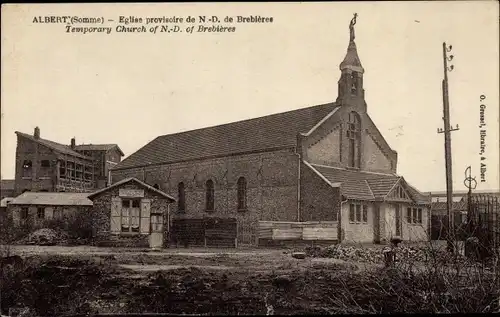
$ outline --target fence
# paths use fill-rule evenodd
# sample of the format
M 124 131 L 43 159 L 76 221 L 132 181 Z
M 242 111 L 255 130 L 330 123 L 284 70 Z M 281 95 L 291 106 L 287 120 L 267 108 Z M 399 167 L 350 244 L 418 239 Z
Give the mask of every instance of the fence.
M 171 232 L 171 236 L 172 242 L 176 245 L 181 245 L 186 247 L 191 246 L 212 246 L 237 247 L 238 242 L 237 239 L 238 231 L 237 220 L 234 218 L 208 218 L 175 219 L 172 221 Z
M 482 259 L 487 258 L 498 252 L 500 245 L 500 201 L 499 197 L 488 195 L 475 195 L 470 198 L 466 225 L 464 229 L 465 238 L 468 242 L 466 247 L 466 251 L 469 256 L 475 256 Z
M 338 241 L 338 223 L 331 221 L 289 222 L 259 221 L 259 244 L 274 244 L 287 241 L 307 243 L 322 242 L 332 243 Z

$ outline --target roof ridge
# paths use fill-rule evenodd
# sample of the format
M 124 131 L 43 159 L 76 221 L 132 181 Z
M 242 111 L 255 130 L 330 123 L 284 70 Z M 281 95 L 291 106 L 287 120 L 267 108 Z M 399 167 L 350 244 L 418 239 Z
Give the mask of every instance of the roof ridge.
M 71 146 L 57 142 L 48 139 L 40 138 L 36 139 L 33 135 L 19 131 L 15 131 L 15 133 L 45 146 L 51 147 L 54 150 L 60 153 L 62 152 L 62 149 L 58 149 L 57 147 L 61 147 L 65 150 L 69 151 L 69 153 L 62 153 L 65 154 L 70 154 L 81 158 L 90 159 L 90 157 L 88 157 L 77 152 L 71 148 Z
M 340 170 L 344 170 L 345 171 L 363 173 L 379 175 L 396 177 L 400 178 L 403 176 L 400 176 L 394 173 L 387 173 L 377 172 L 362 170 L 352 170 L 345 168 L 333 166 L 323 165 L 324 164 L 309 163 L 313 166 L 315 166 L 329 168 Z
M 372 189 L 371 188 L 370 184 L 369 184 L 368 180 L 365 179 L 366 185 L 367 183 L 368 188 L 370 191 L 371 195 L 375 198 L 375 196 Z
M 225 123 L 211 126 L 199 128 L 168 134 L 161 135 L 157 137 L 153 140 L 168 136 L 180 135 L 180 134 L 193 132 L 196 131 L 200 131 L 205 129 L 209 129 L 226 126 L 235 124 L 245 122 L 262 119 L 264 118 L 268 118 L 298 111 L 310 109 L 318 107 L 322 107 L 336 105 L 336 102 L 330 102 L 328 103 L 301 108 L 299 108 L 282 112 L 279 112 L 252 118 Z

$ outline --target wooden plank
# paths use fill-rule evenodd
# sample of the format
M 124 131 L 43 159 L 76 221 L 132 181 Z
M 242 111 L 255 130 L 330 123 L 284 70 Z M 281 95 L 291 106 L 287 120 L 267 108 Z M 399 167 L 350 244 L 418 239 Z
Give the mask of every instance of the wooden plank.
M 258 234 L 259 238 L 266 239 L 271 239 L 273 235 L 273 229 L 271 228 L 267 229 L 259 229 L 259 230 Z
M 303 233 L 303 239 L 306 240 L 336 240 L 337 238 L 338 233 L 337 228 L 304 228 Z
M 295 228 L 293 229 L 273 229 L 273 237 L 272 235 L 273 240 L 300 239 L 302 238 L 302 229 L 300 228 Z

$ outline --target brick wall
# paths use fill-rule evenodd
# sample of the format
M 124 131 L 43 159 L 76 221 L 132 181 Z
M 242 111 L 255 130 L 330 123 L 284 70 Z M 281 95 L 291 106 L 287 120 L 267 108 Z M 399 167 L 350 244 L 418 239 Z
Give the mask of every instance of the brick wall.
M 173 218 L 226 217 L 233 217 L 238 219 L 238 244 L 256 244 L 257 237 L 258 220 L 297 221 L 298 171 L 298 156 L 291 150 L 243 155 L 149 167 L 124 170 L 112 170 L 112 179 L 113 183 L 128 177 L 135 177 L 152 185 L 157 184 L 161 189 L 178 199 L 178 184 L 182 181 L 185 185 L 185 195 L 186 211 L 182 213 L 177 211 L 177 205 L 172 205 L 171 212 Z M 245 177 L 247 184 L 247 211 L 237 211 L 237 182 L 240 177 Z M 205 182 L 209 179 L 213 179 L 215 186 L 215 212 L 205 212 Z
M 338 219 L 340 208 L 340 188 L 333 188 L 309 167 L 302 163 L 301 166 L 301 180 L 300 184 L 301 210 L 301 221 L 337 221 Z
M 363 155 L 365 164 L 364 168 L 368 170 L 373 171 L 390 172 L 392 167 L 391 160 L 386 157 L 374 140 L 372 136 L 367 133 L 363 133 L 364 144 Z
M 134 235 L 128 234 L 118 234 L 120 235 L 111 234 L 110 230 L 111 222 L 111 199 L 115 196 L 119 196 L 119 189 L 144 189 L 143 187 L 135 183 L 128 183 L 121 186 L 113 188 L 100 194 L 97 196 L 92 198 L 93 202 L 93 226 L 95 230 L 96 244 L 106 244 L 124 246 L 149 247 L 149 234 L 145 234 L 139 233 Z M 166 198 L 152 191 L 146 189 L 144 192 L 144 198 L 151 199 L 151 213 L 161 213 L 164 217 L 164 227 L 165 235 L 168 235 L 168 206 L 169 204 Z
M 376 130 L 368 116 L 360 106 L 343 105 L 342 108 L 338 109 L 332 116 L 327 119 L 308 136 L 300 138 L 302 153 L 305 160 L 312 163 L 320 164 L 339 167 L 347 167 L 349 160 L 349 142 L 346 131 L 350 111 L 355 111 L 359 114 L 361 122 L 360 157 L 362 170 L 382 172 L 392 172 L 396 170 L 397 162 L 397 158 L 391 158 L 382 150 L 383 146 Z

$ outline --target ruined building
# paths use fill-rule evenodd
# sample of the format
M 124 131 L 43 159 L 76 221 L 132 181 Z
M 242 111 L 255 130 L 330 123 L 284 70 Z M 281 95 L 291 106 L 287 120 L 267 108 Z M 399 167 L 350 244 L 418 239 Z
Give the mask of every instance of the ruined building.
M 90 192 L 106 186 L 109 182 L 109 172 L 111 167 L 119 163 L 124 155 L 120 148 L 115 144 L 90 144 L 76 145 L 76 141 L 73 137 L 69 145 L 65 145 L 41 138 L 39 127 L 35 127 L 33 135 L 16 131 L 17 139 L 14 195 L 18 195 L 26 191 L 39 192 Z

